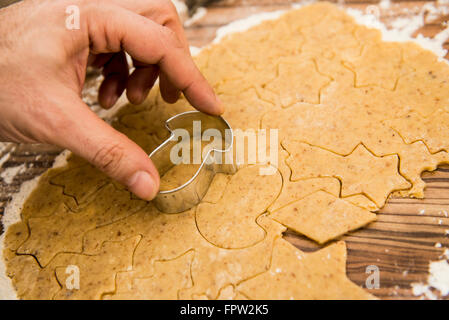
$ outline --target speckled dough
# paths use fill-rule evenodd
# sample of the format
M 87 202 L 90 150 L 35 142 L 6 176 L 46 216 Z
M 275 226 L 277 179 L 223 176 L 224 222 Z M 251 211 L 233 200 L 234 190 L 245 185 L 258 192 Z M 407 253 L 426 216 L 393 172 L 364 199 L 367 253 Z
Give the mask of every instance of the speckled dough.
M 217 174 L 202 202 L 191 210 L 177 214 L 163 214 L 154 205 L 137 199 L 124 188 L 79 158 L 71 155 L 66 166 L 46 172 L 23 205 L 20 221 L 7 229 L 3 251 L 7 272 L 20 299 L 369 299 L 374 298 L 346 277 L 346 247 L 343 241 L 332 243 L 312 253 L 303 253 L 281 237 L 288 227 L 322 244 L 375 220 L 375 211 L 383 207 L 392 192 L 405 196 L 423 197 L 425 183 L 420 177 L 423 170 L 434 170 L 440 163 L 449 163 L 449 66 L 415 44 L 382 42 L 380 32 L 356 24 L 352 18 L 332 4 L 319 3 L 290 11 L 273 20 L 266 21 L 244 32 L 231 34 L 203 50 L 194 59 L 225 105 L 224 118 L 236 129 L 278 129 L 279 144 L 269 148 L 280 151 L 273 175 L 259 175 L 260 164 L 244 163 L 235 175 Z M 163 124 L 170 116 L 193 109 L 183 97 L 172 106 L 164 102 L 158 90 L 154 88 L 145 103 L 137 106 L 127 105 L 119 110 L 112 126 L 128 136 L 149 153 L 168 136 Z M 187 181 L 197 168 L 182 165 L 163 177 L 162 187 L 169 189 Z M 70 288 L 71 270 L 79 270 L 79 289 Z

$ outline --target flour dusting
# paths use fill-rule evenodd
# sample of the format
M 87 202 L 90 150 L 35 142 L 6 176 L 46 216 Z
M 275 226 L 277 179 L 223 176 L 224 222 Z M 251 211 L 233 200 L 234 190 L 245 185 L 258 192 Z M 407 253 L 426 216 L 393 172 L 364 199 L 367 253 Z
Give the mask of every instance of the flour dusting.
M 0 169 L 2 166 L 9 158 L 10 152 L 12 148 L 13 150 L 14 145 L 13 143 L 0 142 Z
M 0 168 L 2 167 L 3 163 L 5 163 L 9 158 L 9 153 L 6 153 L 0 156 Z
M 439 57 L 441 61 L 448 61 L 442 58 L 448 53 L 443 47 L 444 42 L 449 36 L 449 28 L 447 27 L 432 38 L 425 37 L 420 34 L 413 38 L 414 33 L 427 23 L 442 15 L 449 13 L 449 7 L 446 5 L 441 6 L 436 6 L 432 3 L 428 3 L 415 13 L 408 9 L 404 9 L 404 17 L 400 16 L 396 18 L 392 18 L 387 25 L 381 22 L 379 18 L 382 7 L 370 6 L 371 10 L 363 11 L 350 8 L 345 9 L 358 23 L 371 28 L 379 29 L 382 33 L 382 38 L 384 41 L 397 42 L 413 42 L 434 53 Z M 379 8 L 373 11 L 372 8 Z
M 0 173 L 0 178 L 7 184 L 11 184 L 16 176 L 21 174 L 21 173 L 25 172 L 26 168 L 26 165 L 24 164 L 21 165 L 13 167 L 9 167 L 3 170 L 1 174 Z
M 441 260 L 439 261 L 435 261 L 430 263 L 429 268 L 429 275 L 426 284 L 422 283 L 413 283 L 412 286 L 414 295 L 424 297 L 428 299 L 434 300 L 439 297 L 433 291 L 438 291 L 443 298 L 449 294 L 449 265 L 447 260 Z

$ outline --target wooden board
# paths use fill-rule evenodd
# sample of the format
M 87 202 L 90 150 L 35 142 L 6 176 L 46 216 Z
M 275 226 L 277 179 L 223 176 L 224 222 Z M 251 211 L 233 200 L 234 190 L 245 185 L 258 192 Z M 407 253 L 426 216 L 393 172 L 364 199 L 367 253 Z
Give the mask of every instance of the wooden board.
M 441 260 L 444 247 L 449 248 L 449 235 L 445 234 L 449 227 L 449 219 L 445 213 L 449 213 L 449 167 L 443 167 L 432 173 L 424 173 L 424 180 L 428 183 L 424 200 L 391 198 L 378 215 L 378 221 L 363 229 L 351 233 L 341 238 L 347 242 L 348 250 L 347 272 L 350 279 L 364 288 L 368 275 L 365 270 L 372 264 L 380 269 L 380 288 L 368 290 L 381 299 L 416 299 L 411 290 L 411 282 L 426 282 L 429 261 Z M 192 45 L 200 47 L 210 42 L 215 36 L 216 29 L 237 19 L 243 18 L 257 12 L 287 9 L 293 1 L 283 0 L 222 0 L 209 7 L 204 17 L 185 30 Z M 47 146 L 15 145 L 2 153 L 9 152 L 9 156 L 0 169 L 0 175 L 6 168 L 23 165 L 23 170 L 8 184 L 0 177 L 0 214 L 3 214 L 5 206 L 13 194 L 19 190 L 21 183 L 40 174 L 52 165 L 53 160 L 60 150 Z M 427 1 L 393 1 L 399 6 L 382 15 L 383 20 L 387 22 L 390 18 L 405 14 L 399 9 L 406 8 L 421 8 Z M 314 242 L 288 231 L 284 237 L 304 251 L 313 251 L 319 248 Z M 445 16 L 433 21 L 427 21 L 424 27 L 418 31 L 424 35 L 431 37 L 445 28 L 443 24 L 449 17 Z M 362 9 L 379 1 L 358 1 L 345 1 L 349 7 Z M 441 243 L 441 248 L 434 247 L 436 243 Z M 449 50 L 449 42 L 443 45 Z

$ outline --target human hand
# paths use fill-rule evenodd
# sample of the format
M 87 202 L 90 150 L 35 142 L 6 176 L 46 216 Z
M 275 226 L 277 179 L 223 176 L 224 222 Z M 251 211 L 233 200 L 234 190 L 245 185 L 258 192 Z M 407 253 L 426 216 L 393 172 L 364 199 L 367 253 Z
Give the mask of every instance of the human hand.
M 80 98 L 88 65 L 103 68 L 104 80 L 99 90 L 99 104 L 105 108 L 111 108 L 126 88 L 129 101 L 136 104 L 142 103 L 159 75 L 161 95 L 169 103 L 176 102 L 181 91 L 190 103 L 199 110 L 212 114 L 219 114 L 223 112 L 222 106 L 213 91 L 199 71 L 191 58 L 181 23 L 173 6 L 169 0 L 59 0 L 27 0 L 0 10 L 0 141 L 32 143 L 48 143 L 68 149 L 83 157 L 110 176 L 125 185 L 136 195 L 147 200 L 154 198 L 159 188 L 159 175 L 147 154 L 132 141 L 97 117 Z M 74 4 L 79 8 L 80 28 L 76 30 L 66 28 L 66 8 Z M 129 75 L 125 52 L 131 56 L 136 69 Z

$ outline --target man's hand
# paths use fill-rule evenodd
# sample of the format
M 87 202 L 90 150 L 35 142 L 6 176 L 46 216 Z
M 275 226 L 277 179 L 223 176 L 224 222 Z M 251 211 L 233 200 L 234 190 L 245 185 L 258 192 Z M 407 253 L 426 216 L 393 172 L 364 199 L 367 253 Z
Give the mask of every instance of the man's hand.
M 100 119 L 84 104 L 80 97 L 87 65 L 103 68 L 104 80 L 99 91 L 99 102 L 105 108 L 111 108 L 125 89 L 131 103 L 142 103 L 155 81 L 159 76 L 161 94 L 166 101 L 172 103 L 177 100 L 181 91 L 192 105 L 202 111 L 212 114 L 220 114 L 223 110 L 212 89 L 192 61 L 182 27 L 174 7 L 169 0 L 27 0 L 0 10 L 0 141 L 35 143 L 40 142 L 53 144 L 68 149 L 85 158 L 107 174 L 125 185 L 139 197 L 149 200 L 155 196 L 159 188 L 159 175 L 147 154 L 133 142 Z M 66 7 L 76 5 L 80 11 L 80 28 L 74 31 L 66 27 Z M 132 57 L 136 69 L 129 75 L 125 52 Z

